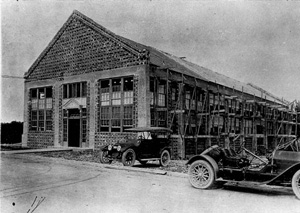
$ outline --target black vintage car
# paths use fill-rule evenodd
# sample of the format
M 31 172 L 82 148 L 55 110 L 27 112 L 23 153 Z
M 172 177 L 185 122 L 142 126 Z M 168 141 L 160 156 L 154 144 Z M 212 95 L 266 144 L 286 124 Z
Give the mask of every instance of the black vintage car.
M 167 128 L 159 127 L 139 127 L 135 128 L 128 129 L 125 131 L 136 132 L 138 136 L 136 139 L 128 139 L 124 142 L 106 145 L 100 149 L 100 159 L 101 163 L 111 163 L 114 159 L 122 162 L 124 166 L 133 166 L 137 159 L 141 164 L 145 164 L 149 161 L 159 160 L 161 166 L 167 166 L 170 161 L 170 146 L 169 137 L 171 130 Z
M 299 200 L 300 198 L 300 139 L 294 139 L 277 147 L 268 158 L 263 158 L 258 156 L 241 146 L 241 153 L 237 154 L 232 148 L 222 148 L 216 145 L 209 148 L 204 151 L 199 155 L 193 156 L 187 163 L 189 167 L 188 173 L 190 182 L 193 187 L 201 189 L 207 189 L 212 188 L 215 184 L 217 185 L 228 182 L 233 182 L 238 183 L 245 182 L 257 185 L 273 185 L 287 187 L 292 187 L 294 193 Z

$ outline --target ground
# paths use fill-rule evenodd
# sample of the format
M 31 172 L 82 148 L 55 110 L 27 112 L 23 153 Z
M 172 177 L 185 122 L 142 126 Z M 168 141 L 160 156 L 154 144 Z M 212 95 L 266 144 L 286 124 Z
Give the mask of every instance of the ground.
M 114 165 L 107 167 L 102 164 L 91 162 L 68 160 L 60 158 L 51 158 L 25 154 L 27 155 L 1 155 L 1 186 L 0 190 L 1 204 L 1 212 L 121 212 L 244 212 L 285 212 L 294 213 L 299 212 L 300 202 L 293 194 L 292 190 L 248 187 L 248 186 L 237 187 L 233 185 L 228 185 L 221 189 L 205 190 L 197 190 L 190 185 L 187 179 L 187 175 L 183 173 L 158 170 L 154 167 L 145 169 L 137 166 L 133 169 Z
M 95 151 L 89 150 L 82 151 L 78 150 L 79 151 L 68 151 L 56 152 L 52 152 L 34 153 L 37 155 L 47 157 L 61 158 L 70 160 L 83 161 L 100 163 L 100 160 L 99 151 Z M 165 167 L 159 166 L 159 162 L 158 161 L 154 161 L 147 163 L 147 166 L 142 167 L 144 168 L 151 169 L 153 168 L 165 171 L 170 171 L 174 172 L 187 173 L 187 166 L 185 165 L 187 161 L 185 160 L 172 160 L 169 164 L 169 165 Z M 122 163 L 117 161 L 113 161 L 111 165 L 120 166 L 122 167 L 123 165 Z M 135 163 L 135 167 L 139 167 L 141 166 L 137 160 Z

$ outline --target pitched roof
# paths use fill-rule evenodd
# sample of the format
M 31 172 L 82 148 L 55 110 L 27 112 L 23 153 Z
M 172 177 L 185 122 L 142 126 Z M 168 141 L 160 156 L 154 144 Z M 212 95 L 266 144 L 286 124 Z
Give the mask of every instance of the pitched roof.
M 44 51 L 40 55 L 30 68 L 28 72 L 25 74 L 25 78 L 28 77 L 44 56 L 60 36 L 74 17 L 75 18 L 80 19 L 83 23 L 87 25 L 97 32 L 101 33 L 117 42 L 124 48 L 125 48 L 132 53 L 138 56 L 146 49 L 149 53 L 149 62 L 160 67 L 169 69 L 190 76 L 210 82 L 216 83 L 223 86 L 237 90 L 242 91 L 251 95 L 258 97 L 266 98 L 268 100 L 276 102 L 280 104 L 288 104 L 288 102 L 284 101 L 268 92 L 252 84 L 247 84 L 200 66 L 168 53 L 162 51 L 150 46 L 147 46 L 131 40 L 115 34 L 81 13 L 75 10 L 73 12 L 66 22 L 52 40 Z

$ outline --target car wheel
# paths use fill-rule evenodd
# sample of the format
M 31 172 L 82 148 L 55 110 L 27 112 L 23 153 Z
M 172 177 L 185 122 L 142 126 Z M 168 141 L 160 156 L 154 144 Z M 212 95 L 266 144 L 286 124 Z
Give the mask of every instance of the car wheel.
M 122 162 L 124 166 L 133 166 L 135 162 L 136 158 L 136 155 L 134 150 L 132 149 L 127 149 L 122 155 Z
M 164 167 L 165 167 L 169 164 L 170 160 L 170 154 L 168 150 L 164 150 L 161 154 L 160 159 L 160 165 Z
M 215 183 L 215 175 L 214 171 L 212 167 L 207 161 L 202 160 L 198 160 L 194 162 L 193 162 L 189 168 L 188 173 L 189 177 L 189 181 L 193 187 L 201 189 L 208 189 L 213 187 Z
M 292 188 L 294 193 L 299 200 L 300 198 L 300 170 L 299 170 L 293 175 L 292 182 Z
M 104 164 L 109 164 L 113 161 L 107 158 L 108 154 L 108 151 L 100 151 L 100 162 Z

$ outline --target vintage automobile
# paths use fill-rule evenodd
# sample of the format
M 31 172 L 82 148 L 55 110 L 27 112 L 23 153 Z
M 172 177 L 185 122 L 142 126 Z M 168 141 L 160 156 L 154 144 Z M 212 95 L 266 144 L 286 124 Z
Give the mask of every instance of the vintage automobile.
M 100 149 L 100 159 L 101 163 L 111 163 L 114 159 L 122 162 L 124 166 L 133 166 L 136 159 L 143 165 L 150 161 L 154 161 L 158 160 L 161 166 L 167 166 L 170 161 L 170 145 L 169 138 L 171 131 L 170 129 L 161 127 L 139 127 L 135 128 L 130 128 L 125 131 L 136 132 L 138 136 L 136 139 L 127 139 L 126 141 L 113 144 L 106 145 Z
M 294 193 L 299 200 L 300 198 L 300 139 L 298 138 L 276 147 L 270 156 L 265 159 L 256 155 L 245 148 L 241 144 L 241 152 L 238 154 L 230 148 L 222 148 L 216 145 L 212 146 L 204 151 L 199 155 L 191 157 L 187 163 L 189 167 L 188 171 L 189 181 L 193 187 L 201 189 L 207 189 L 211 188 L 215 185 L 221 185 L 227 182 L 231 182 L 240 183 L 245 182 L 260 185 L 273 185 L 287 187 L 292 187 Z

